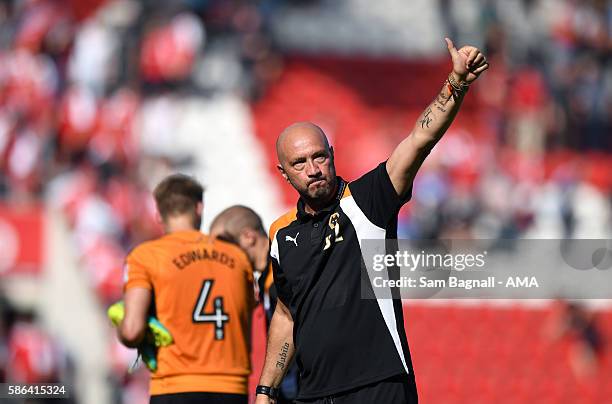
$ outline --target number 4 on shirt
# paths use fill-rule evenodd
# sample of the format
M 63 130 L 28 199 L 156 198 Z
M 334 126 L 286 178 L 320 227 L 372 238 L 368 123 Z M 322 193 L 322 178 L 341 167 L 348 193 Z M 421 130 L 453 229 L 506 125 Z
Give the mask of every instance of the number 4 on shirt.
M 229 315 L 223 311 L 223 297 L 216 297 L 213 303 L 214 307 L 214 311 L 210 313 L 203 312 L 205 307 L 211 290 L 215 280 L 208 279 L 203 281 L 202 287 L 192 316 L 193 322 L 198 323 L 210 323 L 214 324 L 215 330 L 215 340 L 224 340 L 224 329 L 225 323 L 229 322 Z

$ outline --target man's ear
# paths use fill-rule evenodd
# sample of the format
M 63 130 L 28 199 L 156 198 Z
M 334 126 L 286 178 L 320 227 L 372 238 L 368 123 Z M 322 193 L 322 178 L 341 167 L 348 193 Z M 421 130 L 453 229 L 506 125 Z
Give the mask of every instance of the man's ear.
M 193 224 L 195 229 L 200 230 L 201 230 L 202 221 L 203 215 L 203 202 L 199 201 L 196 205 L 195 213 L 194 222 Z
M 252 247 L 256 244 L 256 240 L 257 240 L 255 231 L 251 229 L 245 228 L 240 234 L 240 244 L 243 248 L 247 248 Z
M 278 164 L 277 167 L 278 170 L 286 181 L 290 183 L 289 178 L 287 174 L 281 164 Z
M 164 223 L 163 219 L 160 214 L 159 211 L 155 210 L 155 216 L 154 214 L 155 220 L 155 222 L 159 224 L 164 225 Z

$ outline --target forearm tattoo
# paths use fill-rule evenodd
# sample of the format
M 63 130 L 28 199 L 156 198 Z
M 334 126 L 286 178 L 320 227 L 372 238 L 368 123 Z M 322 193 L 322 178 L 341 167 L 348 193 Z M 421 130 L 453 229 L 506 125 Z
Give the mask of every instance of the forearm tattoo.
M 457 101 L 463 96 L 464 92 L 458 92 L 455 95 L 451 86 L 446 84 L 437 95 L 430 106 L 427 108 L 418 121 L 422 129 L 429 129 L 436 116 L 433 112 L 432 108 L 435 107 L 439 111 L 443 113 L 447 112 L 448 108 L 447 104 L 451 98 L 456 101 Z
M 276 367 L 279 369 L 284 370 L 286 363 L 290 346 L 288 342 L 285 342 L 281 348 L 281 349 L 278 355 L 278 359 L 276 363 Z
M 421 126 L 423 129 L 428 128 L 429 128 L 431 123 L 433 120 L 432 110 L 429 106 L 426 111 L 425 111 L 421 120 L 419 121 Z

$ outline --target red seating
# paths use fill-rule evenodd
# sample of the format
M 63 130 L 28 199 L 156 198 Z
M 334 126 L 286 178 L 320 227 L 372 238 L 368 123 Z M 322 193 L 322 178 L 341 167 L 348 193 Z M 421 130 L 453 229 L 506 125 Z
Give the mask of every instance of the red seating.
M 612 352 L 608 350 L 597 375 L 592 380 L 577 380 L 570 367 L 569 352 L 571 340 L 551 341 L 543 331 L 550 316 L 550 309 L 471 307 L 444 307 L 411 305 L 405 307 L 405 322 L 421 398 L 424 403 L 561 403 L 565 402 L 596 403 L 608 402 L 612 392 L 612 373 L 610 367 Z M 600 314 L 602 329 L 607 329 L 612 318 L 608 311 Z

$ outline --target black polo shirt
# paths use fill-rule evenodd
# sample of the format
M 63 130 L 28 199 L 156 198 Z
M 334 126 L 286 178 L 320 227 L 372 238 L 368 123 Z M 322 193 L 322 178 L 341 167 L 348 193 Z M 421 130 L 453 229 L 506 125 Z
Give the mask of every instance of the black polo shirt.
M 412 366 L 403 324 L 401 300 L 381 299 L 362 299 L 361 288 L 372 288 L 364 268 L 360 240 L 396 238 L 398 210 L 410 197 L 400 198 L 395 191 L 383 162 L 370 172 L 348 184 L 338 177 L 339 189 L 336 199 L 327 207 L 313 216 L 305 212 L 303 200 L 298 201 L 297 209 L 283 216 L 273 224 L 270 232 L 272 267 L 278 296 L 290 311 L 294 321 L 294 342 L 296 349 L 295 359 L 300 373 L 300 388 L 298 399 L 325 397 L 401 374 L 412 373 Z

